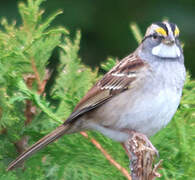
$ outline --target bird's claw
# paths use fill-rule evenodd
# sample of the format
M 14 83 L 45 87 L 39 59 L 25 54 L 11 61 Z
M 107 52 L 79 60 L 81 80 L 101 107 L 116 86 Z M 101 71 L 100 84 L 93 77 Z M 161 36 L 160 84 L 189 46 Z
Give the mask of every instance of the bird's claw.
M 135 134 L 134 135 L 142 138 L 148 145 L 150 149 L 154 151 L 155 155 L 159 158 L 159 152 L 158 151 L 153 145 L 146 135 L 142 134 L 143 133 L 134 132 Z

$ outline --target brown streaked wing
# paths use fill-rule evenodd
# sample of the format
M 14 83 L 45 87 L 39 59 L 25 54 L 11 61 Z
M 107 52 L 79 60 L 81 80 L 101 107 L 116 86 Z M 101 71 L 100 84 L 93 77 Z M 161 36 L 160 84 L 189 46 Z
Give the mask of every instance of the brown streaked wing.
M 110 97 L 117 94 L 127 89 L 130 85 L 136 78 L 136 74 L 141 71 L 139 70 L 144 67 L 145 64 L 143 60 L 141 60 L 138 56 L 130 55 L 121 61 L 113 68 L 107 73 L 105 74 L 103 78 L 96 83 L 81 100 L 77 105 L 74 110 L 75 111 L 91 105 L 98 102 L 102 102 L 100 101 Z
M 136 57 L 133 53 L 125 58 L 121 61 L 107 73 L 105 74 L 103 78 L 96 83 L 87 93 L 76 106 L 73 112 L 70 116 L 65 123 L 67 123 L 71 121 L 77 117 L 103 104 L 113 97 L 114 96 L 128 89 L 133 81 L 135 81 L 137 77 L 137 74 L 140 73 L 141 69 L 145 67 L 146 63 L 137 56 Z

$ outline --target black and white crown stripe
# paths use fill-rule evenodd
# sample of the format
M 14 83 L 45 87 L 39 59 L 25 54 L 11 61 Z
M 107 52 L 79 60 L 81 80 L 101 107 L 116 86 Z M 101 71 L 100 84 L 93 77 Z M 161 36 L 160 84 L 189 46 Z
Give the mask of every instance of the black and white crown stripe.
M 170 23 L 166 21 L 162 22 L 157 22 L 153 24 L 155 24 L 162 28 L 166 31 L 167 35 L 171 35 L 174 36 L 175 28 L 176 30 L 176 25 L 172 23 Z

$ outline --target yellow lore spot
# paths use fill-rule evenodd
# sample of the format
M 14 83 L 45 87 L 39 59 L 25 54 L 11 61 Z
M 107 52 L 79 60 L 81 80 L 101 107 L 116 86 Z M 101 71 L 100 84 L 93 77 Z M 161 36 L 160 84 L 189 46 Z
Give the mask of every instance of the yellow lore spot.
M 179 34 L 179 30 L 177 26 L 176 27 L 174 33 L 175 36 L 178 36 Z
M 157 28 L 155 31 L 161 35 L 166 36 L 167 36 L 167 33 L 163 28 L 159 27 L 161 28 Z

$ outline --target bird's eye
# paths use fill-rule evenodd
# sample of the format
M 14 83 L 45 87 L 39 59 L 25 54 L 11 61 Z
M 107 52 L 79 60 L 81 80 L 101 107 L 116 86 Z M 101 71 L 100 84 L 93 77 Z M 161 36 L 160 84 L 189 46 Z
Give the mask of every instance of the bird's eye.
M 157 39 L 159 37 L 155 34 L 154 33 L 152 37 L 154 38 L 152 39 Z

